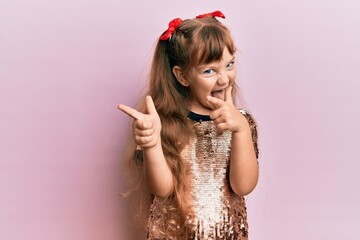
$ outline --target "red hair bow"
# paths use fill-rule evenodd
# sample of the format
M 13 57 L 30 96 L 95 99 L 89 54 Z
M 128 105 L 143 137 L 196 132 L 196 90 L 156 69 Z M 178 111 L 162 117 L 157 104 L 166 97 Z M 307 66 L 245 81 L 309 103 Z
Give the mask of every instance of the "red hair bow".
M 220 11 L 215 11 L 213 12 L 204 14 L 196 16 L 196 18 L 200 18 L 211 17 L 220 17 L 225 19 L 225 15 Z
M 171 20 L 168 25 L 168 28 L 165 33 L 161 35 L 160 40 L 168 40 L 171 36 L 172 34 L 175 30 L 182 22 L 183 20 L 179 18 L 174 18 L 176 19 Z

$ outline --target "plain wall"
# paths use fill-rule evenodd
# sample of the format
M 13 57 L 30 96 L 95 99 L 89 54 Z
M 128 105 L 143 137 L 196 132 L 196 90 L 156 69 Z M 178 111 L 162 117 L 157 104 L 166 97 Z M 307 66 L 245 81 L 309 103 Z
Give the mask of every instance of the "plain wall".
M 228 18 L 220 20 L 230 28 L 238 48 L 238 80 L 249 109 L 258 120 L 260 140 L 260 178 L 258 186 L 247 198 L 251 240 L 360 239 L 360 126 L 360 46 L 360 2 L 347 0 L 314 0 L 294 1 L 290 0 L 224 1 L 206 0 L 173 2 L 164 0 L 144 1 L 26 0 L 0 0 L 0 240 L 96 240 L 135 239 L 127 211 L 128 203 L 118 195 L 125 190 L 121 173 L 121 157 L 131 119 L 117 110 L 118 102 L 134 106 L 144 86 L 155 41 L 166 28 L 169 21 L 175 17 L 192 18 L 200 14 L 220 9 Z

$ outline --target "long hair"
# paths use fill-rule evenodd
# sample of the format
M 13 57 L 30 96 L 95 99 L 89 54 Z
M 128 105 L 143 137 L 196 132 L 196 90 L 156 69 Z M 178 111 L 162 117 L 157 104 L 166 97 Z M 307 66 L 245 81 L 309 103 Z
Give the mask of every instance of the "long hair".
M 157 111 L 160 117 L 162 125 L 161 136 L 163 151 L 168 165 L 173 175 L 174 185 L 174 191 L 168 198 L 171 203 L 171 207 L 162 210 L 168 214 L 168 228 L 163 232 L 168 236 L 173 235 L 176 230 L 176 225 L 181 225 L 191 211 L 191 201 L 187 189 L 188 175 L 185 161 L 181 156 L 182 149 L 188 144 L 190 137 L 193 133 L 193 126 L 187 117 L 189 112 L 190 89 L 181 85 L 173 74 L 172 69 L 174 66 L 178 66 L 187 74 L 191 68 L 201 64 L 221 60 L 225 47 L 233 55 L 236 50 L 232 38 L 228 29 L 216 19 L 212 17 L 197 19 L 188 19 L 183 21 L 176 29 L 169 40 L 164 41 L 158 40 L 153 57 L 149 75 L 148 89 L 146 95 L 150 95 L 153 99 Z M 128 167 L 134 170 L 136 174 L 129 174 L 130 189 L 139 195 L 138 210 L 143 215 L 143 219 L 147 219 L 149 211 L 143 209 L 149 209 L 152 197 L 149 191 L 143 186 L 146 186 L 142 166 L 141 151 L 136 150 L 136 144 L 133 143 L 129 148 L 129 153 L 126 159 Z M 143 99 L 139 107 L 139 111 L 146 111 Z M 233 90 L 234 97 L 236 90 Z

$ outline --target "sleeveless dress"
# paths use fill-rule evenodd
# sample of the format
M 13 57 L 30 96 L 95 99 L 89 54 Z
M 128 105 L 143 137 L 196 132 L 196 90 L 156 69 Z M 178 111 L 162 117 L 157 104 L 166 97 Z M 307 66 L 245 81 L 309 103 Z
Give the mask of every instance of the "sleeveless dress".
M 193 122 L 195 133 L 190 142 L 183 150 L 181 154 L 189 169 L 191 196 L 194 216 L 189 217 L 185 223 L 181 226 L 177 226 L 178 230 L 175 237 L 169 237 L 164 234 L 164 229 L 168 228 L 166 222 L 167 214 L 162 211 L 163 207 L 170 203 L 170 200 L 161 198 L 155 196 L 150 208 L 150 214 L 148 222 L 148 239 L 215 239 L 248 240 L 248 227 L 246 206 L 244 197 L 240 197 L 233 192 L 230 186 L 229 179 L 229 165 L 231 149 L 231 138 L 232 134 L 229 130 L 222 133 L 218 132 L 214 123 L 209 116 L 201 115 L 190 112 L 189 117 Z M 249 123 L 252 133 L 254 148 L 258 158 L 257 135 L 257 131 L 255 122 L 249 113 L 243 110 L 239 111 L 245 116 Z

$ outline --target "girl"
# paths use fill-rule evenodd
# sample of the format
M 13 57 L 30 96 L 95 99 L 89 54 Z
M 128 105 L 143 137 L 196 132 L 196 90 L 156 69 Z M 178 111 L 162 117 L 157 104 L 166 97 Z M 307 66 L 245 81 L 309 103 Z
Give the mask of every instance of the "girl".
M 128 170 L 132 190 L 138 194 L 140 201 L 138 205 L 139 211 L 146 214 L 148 239 L 248 239 L 247 215 L 244 197 L 254 189 L 258 180 L 258 165 L 257 132 L 254 120 L 245 110 L 240 110 L 234 105 L 236 92 L 235 46 L 229 31 L 216 17 L 226 18 L 219 10 L 212 13 L 200 15 L 193 19 L 182 20 L 178 18 L 171 21 L 167 30 L 161 35 L 156 47 L 149 76 L 149 89 L 143 105 L 137 110 L 120 104 L 118 108 L 133 118 L 133 132 L 134 140 L 130 150 L 130 155 L 127 159 L 132 173 Z

